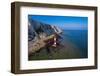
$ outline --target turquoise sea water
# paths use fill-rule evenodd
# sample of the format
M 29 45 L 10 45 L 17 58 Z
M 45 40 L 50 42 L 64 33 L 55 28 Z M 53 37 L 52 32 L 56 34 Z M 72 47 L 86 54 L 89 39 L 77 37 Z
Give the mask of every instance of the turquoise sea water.
M 80 49 L 80 52 L 82 56 L 80 57 L 85 58 L 89 57 L 88 56 L 88 30 L 63 30 L 63 35 L 62 33 L 63 41 L 65 44 L 68 40 L 74 45 Z

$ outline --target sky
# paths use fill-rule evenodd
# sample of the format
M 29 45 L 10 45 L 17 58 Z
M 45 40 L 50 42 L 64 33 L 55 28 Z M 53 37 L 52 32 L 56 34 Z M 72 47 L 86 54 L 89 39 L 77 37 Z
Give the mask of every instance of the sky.
M 64 29 L 69 30 L 87 30 L 88 28 L 88 17 L 83 17 L 69 16 L 59 16 L 45 15 L 28 15 L 28 18 L 30 18 L 40 22 L 52 25 L 58 26 L 60 28 L 66 30 Z

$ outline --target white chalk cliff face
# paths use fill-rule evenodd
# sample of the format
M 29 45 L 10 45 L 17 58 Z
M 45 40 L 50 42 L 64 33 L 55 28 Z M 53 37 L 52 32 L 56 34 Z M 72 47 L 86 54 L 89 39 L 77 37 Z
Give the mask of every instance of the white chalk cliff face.
M 29 19 L 28 28 L 28 41 L 35 40 L 36 40 L 36 37 L 38 39 L 40 37 L 49 36 L 55 33 L 59 34 L 63 31 L 61 29 L 55 26 L 47 24 L 33 20 L 34 19 Z

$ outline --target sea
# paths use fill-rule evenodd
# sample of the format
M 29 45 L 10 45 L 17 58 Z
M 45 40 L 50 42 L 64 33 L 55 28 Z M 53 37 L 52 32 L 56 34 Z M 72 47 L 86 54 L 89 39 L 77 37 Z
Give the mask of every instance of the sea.
M 87 58 L 88 56 L 88 30 L 63 30 L 62 37 L 65 43 L 66 42 L 67 42 L 68 39 L 71 43 L 79 48 L 83 58 Z

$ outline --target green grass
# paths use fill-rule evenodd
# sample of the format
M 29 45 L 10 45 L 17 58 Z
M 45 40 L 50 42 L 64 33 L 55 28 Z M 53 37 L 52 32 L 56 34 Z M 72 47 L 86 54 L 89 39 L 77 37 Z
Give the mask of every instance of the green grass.
M 66 59 L 79 58 L 81 57 L 79 51 L 78 50 L 70 49 L 66 48 L 68 47 L 61 48 L 57 48 L 55 49 L 50 47 L 50 53 L 47 53 L 46 49 L 45 48 L 41 49 L 41 51 L 37 53 L 35 53 L 30 56 L 29 55 L 29 60 L 46 60 L 59 59 Z

